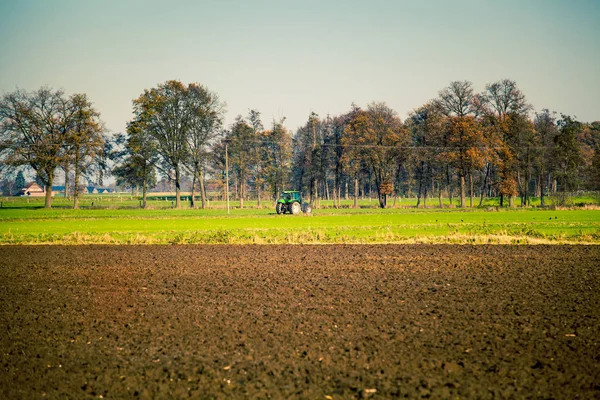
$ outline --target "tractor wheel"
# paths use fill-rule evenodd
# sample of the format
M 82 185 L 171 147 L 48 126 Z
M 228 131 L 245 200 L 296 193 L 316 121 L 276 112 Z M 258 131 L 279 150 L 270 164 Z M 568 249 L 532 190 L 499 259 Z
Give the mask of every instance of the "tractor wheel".
M 283 208 L 283 204 L 278 202 L 276 205 L 276 210 L 277 214 L 281 214 L 284 213 L 285 210 Z
M 291 206 L 291 212 L 293 215 L 297 215 L 301 213 L 301 207 L 300 203 L 296 202 L 294 202 Z
M 312 208 L 310 204 L 309 203 L 305 203 L 302 205 L 302 209 L 305 214 L 311 214 L 312 212 Z

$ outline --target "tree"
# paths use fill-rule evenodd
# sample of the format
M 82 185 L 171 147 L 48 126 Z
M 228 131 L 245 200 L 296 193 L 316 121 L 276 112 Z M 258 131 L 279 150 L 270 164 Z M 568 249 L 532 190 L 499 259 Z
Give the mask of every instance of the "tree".
M 510 146 L 513 150 L 516 160 L 516 177 L 517 187 L 521 200 L 521 206 L 526 206 L 530 204 L 530 184 L 532 180 L 533 174 L 534 159 L 537 155 L 538 149 L 537 136 L 535 132 L 534 124 L 524 115 L 515 113 L 511 115 L 511 122 L 510 127 L 513 132 L 509 137 L 511 141 Z
M 284 126 L 283 123 L 285 119 L 283 117 L 280 121 L 273 120 L 271 129 L 264 132 L 264 138 L 261 156 L 264 161 L 264 166 L 262 172 L 273 199 L 277 198 L 279 192 L 285 190 L 290 176 L 291 158 L 292 151 L 291 149 L 292 139 L 290 134 Z
M 470 206 L 473 207 L 473 193 L 472 176 L 474 170 L 482 168 L 485 164 L 487 156 L 487 148 L 485 138 L 483 131 L 473 116 L 466 116 L 464 117 L 449 117 L 446 122 L 447 141 L 446 160 L 456 167 L 460 181 L 461 203 L 461 207 L 465 207 L 465 196 L 466 192 L 465 185 L 465 178 L 468 176 L 470 180 Z
M 0 156 L 5 164 L 16 166 L 29 165 L 36 173 L 46 188 L 45 203 L 45 208 L 52 208 L 52 188 L 56 170 L 67 158 L 65 145 L 69 132 L 70 117 L 68 113 L 68 101 L 65 97 L 63 91 L 44 87 L 36 91 L 30 92 L 19 90 L 4 95 L 0 101 Z
M 600 191 L 600 146 L 595 149 L 594 155 L 592 158 L 590 169 L 590 181 L 589 183 L 592 190 Z
M 347 147 L 359 149 L 358 153 L 364 160 L 373 174 L 380 207 L 384 209 L 387 205 L 387 196 L 393 193 L 393 183 L 398 161 L 403 154 L 402 149 L 408 144 L 409 136 L 400 119 L 395 112 L 384 103 L 373 102 L 369 105 L 366 111 L 358 111 L 345 131 L 346 136 L 342 142 Z
M 423 195 L 423 203 L 426 207 L 428 189 L 430 180 L 434 180 L 438 185 L 438 190 L 439 206 L 442 207 L 442 191 L 445 167 L 447 162 L 444 156 L 444 150 L 447 144 L 446 137 L 444 134 L 444 117 L 439 108 L 433 101 L 420 107 L 409 114 L 409 117 L 405 124 L 411 135 L 411 142 L 416 151 L 412 151 L 409 158 L 415 166 L 416 177 L 418 184 L 418 194 L 417 207 L 419 207 L 422 193 Z
M 19 170 L 16 177 L 15 184 L 16 188 L 21 189 L 25 187 L 26 185 L 25 178 L 23 172 L 20 170 Z
M 551 185 L 551 177 L 553 158 L 552 160 L 554 142 L 554 138 L 558 133 L 555 116 L 547 109 L 543 109 L 541 113 L 537 113 L 534 121 L 537 149 L 535 160 L 535 167 L 537 174 L 537 189 L 540 200 L 541 206 L 545 207 L 545 199 L 548 189 Z
M 475 109 L 474 100 L 474 93 L 471 82 L 467 81 L 452 81 L 449 86 L 440 91 L 437 99 L 436 104 L 446 115 L 454 115 L 458 117 L 463 117 L 473 113 Z
M 222 200 L 226 200 L 226 193 L 229 192 L 229 188 L 226 189 L 226 173 L 227 175 L 226 166 L 226 141 L 228 144 L 228 136 L 231 132 L 225 131 L 219 140 L 212 144 L 210 153 L 210 157 L 208 165 L 209 173 L 214 177 L 214 181 L 219 188 Z
M 172 80 L 146 91 L 133 101 L 135 121 L 143 124 L 149 136 L 154 143 L 161 160 L 159 164 L 163 174 L 174 181 L 176 193 L 176 207 L 181 208 L 181 191 L 182 169 L 184 165 L 200 161 L 206 155 L 202 152 L 208 141 L 220 124 L 222 110 L 222 106 L 214 94 L 210 93 L 207 89 L 197 84 L 191 84 L 186 87 L 180 81 Z M 195 143 L 194 149 L 190 149 L 190 141 Z
M 103 136 L 104 128 L 102 123 L 99 118 L 100 114 L 93 108 L 92 104 L 85 94 L 75 94 L 69 100 L 68 106 L 70 115 L 65 143 L 67 150 L 66 156 L 73 167 L 74 173 L 74 200 L 73 209 L 79 208 L 80 185 L 81 176 L 86 174 L 95 161 L 104 153 L 104 149 L 105 141 Z
M 330 120 L 331 130 L 327 130 L 331 133 L 327 136 L 326 140 L 330 150 L 328 153 L 329 160 L 328 164 L 333 165 L 334 183 L 334 205 L 337 207 L 341 207 L 341 194 L 342 178 L 344 175 L 344 165 L 343 161 L 344 151 L 344 147 L 342 144 L 342 139 L 344 136 L 344 131 L 351 117 L 351 113 L 347 113 L 336 117 Z M 348 189 L 346 185 L 346 197 Z
M 208 157 L 208 147 L 211 143 L 218 135 L 222 126 L 224 106 L 220 101 L 217 95 L 201 85 L 195 84 L 190 84 L 187 89 L 188 93 L 187 97 L 191 108 L 189 132 L 186 136 L 188 153 L 186 164 L 192 176 L 192 206 L 194 206 L 194 194 L 195 182 L 198 181 L 200 186 L 202 208 L 206 208 L 206 191 L 204 185 L 204 174 Z
M 525 114 L 532 108 L 527 102 L 524 94 L 518 88 L 516 82 L 508 79 L 504 79 L 487 85 L 483 95 L 483 99 L 496 115 L 502 118 L 510 114 Z
M 580 149 L 581 145 L 576 139 L 582 128 L 581 123 L 566 115 L 561 115 L 561 119 L 557 122 L 558 128 L 558 132 L 554 139 L 555 148 L 553 153 L 554 167 L 554 174 L 557 179 L 559 188 L 564 200 L 567 192 L 575 190 L 579 182 L 580 171 L 583 164 Z
M 125 143 L 125 149 L 116 156 L 124 161 L 114 169 L 113 173 L 117 178 L 117 184 L 135 188 L 142 187 L 142 207 L 147 208 L 147 193 L 148 189 L 156 184 L 156 165 L 158 161 L 158 153 L 156 149 L 156 142 L 152 140 L 152 136 L 148 133 L 148 128 L 143 121 L 129 121 L 127 127 L 127 136 L 121 135 L 117 137 L 116 143 Z
M 504 79 L 487 85 L 485 91 L 481 96 L 488 113 L 499 120 L 493 125 L 497 128 L 496 133 L 499 137 L 500 146 L 497 146 L 496 158 L 498 162 L 500 182 L 499 186 L 502 204 L 504 196 L 508 196 L 510 206 L 514 206 L 514 197 L 517 193 L 518 169 L 517 148 L 515 144 L 519 142 L 518 136 L 523 134 L 521 128 L 530 126 L 522 123 L 531 107 L 526 101 L 524 94 L 518 89 L 516 82 L 508 79 Z
M 368 120 L 365 112 L 356 105 L 352 103 L 352 108 L 350 112 L 346 114 L 346 119 L 343 132 L 340 139 L 340 144 L 342 148 L 341 163 L 346 174 L 353 178 L 353 208 L 358 208 L 359 184 L 359 175 L 363 166 L 363 148 L 359 145 L 355 145 L 355 142 L 360 140 L 363 133 L 368 127 Z
M 474 96 L 471 82 L 465 81 L 454 81 L 446 88 L 440 91 L 436 104 L 447 117 L 445 125 L 447 149 L 445 157 L 448 162 L 456 168 L 460 182 L 461 207 L 466 207 L 466 176 L 470 178 L 470 205 L 473 206 L 473 192 L 472 177 L 474 169 L 484 167 L 486 154 L 485 139 L 483 131 L 474 117 L 476 110 L 481 111 L 480 98 Z
M 261 149 L 263 148 L 264 130 L 259 111 L 253 109 L 249 111 L 248 118 L 249 123 L 252 129 L 252 134 L 253 140 L 249 147 L 252 153 L 252 165 L 254 184 L 256 190 L 257 200 L 257 206 L 261 208 L 261 197 L 262 187 L 264 183 L 262 172 L 265 166 L 265 159 L 261 153 Z
M 253 164 L 253 158 L 254 154 L 250 150 L 254 144 L 253 129 L 240 114 L 232 126 L 230 131 L 226 136 L 232 142 L 229 146 L 229 164 L 233 171 L 237 182 L 236 187 L 237 192 L 240 203 L 240 208 L 244 208 L 244 201 L 247 194 L 247 183 Z
M 304 192 L 308 191 L 313 207 L 317 207 L 318 185 L 320 173 L 319 171 L 321 159 L 320 158 L 322 144 L 321 135 L 321 122 L 316 113 L 311 112 L 305 125 L 298 128 L 293 137 L 293 153 L 292 157 L 293 163 L 292 172 L 293 170 L 292 181 L 297 190 Z
M 594 176 L 592 161 L 597 154 L 597 151 L 600 147 L 600 121 L 595 121 L 591 123 L 582 123 L 580 131 L 576 140 L 580 143 L 580 151 L 583 161 L 583 165 L 581 179 L 583 184 L 583 187 L 588 188 L 594 187 Z

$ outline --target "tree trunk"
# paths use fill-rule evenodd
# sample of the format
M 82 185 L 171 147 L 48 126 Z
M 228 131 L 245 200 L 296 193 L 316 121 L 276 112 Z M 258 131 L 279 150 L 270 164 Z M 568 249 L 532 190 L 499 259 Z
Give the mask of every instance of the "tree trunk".
M 238 178 L 236 177 L 234 177 L 234 199 L 239 199 L 238 186 Z
M 419 177 L 419 181 L 417 195 L 417 199 L 416 208 L 419 208 L 421 199 L 422 185 L 422 180 L 420 175 Z
M 518 171 L 517 172 L 517 177 L 518 191 L 519 193 L 518 194 L 520 198 L 521 203 L 521 207 L 523 207 L 525 203 L 525 199 L 523 183 L 521 178 L 521 174 L 520 170 Z
M 349 188 L 348 177 L 346 177 L 345 182 L 345 200 L 348 200 L 349 198 Z
M 428 189 L 428 185 L 426 184 L 424 184 L 423 203 L 423 208 L 427 208 L 427 203 Z
M 443 208 L 442 193 L 442 186 L 441 181 L 438 187 L 438 191 L 439 207 L 442 208 Z
M 526 207 L 528 203 L 528 199 L 529 195 L 528 190 L 529 192 L 529 150 L 528 148 L 527 155 L 527 168 L 525 172 L 524 193 L 524 200 L 522 206 L 522 207 Z
M 79 179 L 80 169 L 78 163 L 79 159 L 76 155 L 75 159 L 74 164 L 75 177 L 74 175 L 74 202 L 73 209 L 78 209 L 79 207 Z
M 52 207 L 52 193 L 53 175 L 48 174 L 48 184 L 46 185 L 45 202 L 45 206 L 43 207 L 48 208 L 48 209 Z
M 243 182 L 245 181 L 243 177 L 239 179 L 239 199 L 240 209 L 243 209 L 244 207 L 244 203 L 245 189 L 244 184 Z
M 470 208 L 473 208 L 473 198 L 474 192 L 473 194 L 474 189 L 473 184 L 473 179 L 471 171 L 469 174 L 470 192 Z
M 461 174 L 460 179 L 460 207 L 463 208 L 465 207 L 466 198 L 465 191 L 465 178 L 464 174 Z
M 320 204 L 319 197 L 319 193 L 318 189 L 319 187 L 319 183 L 318 179 L 315 179 L 314 181 L 315 199 L 315 207 L 318 208 L 319 208 Z
M 480 200 L 479 204 L 480 208 L 483 204 L 483 201 L 486 187 L 487 185 L 488 179 L 490 172 L 490 165 L 488 162 L 486 169 L 486 174 L 484 178 L 484 181 L 482 186 Z
M 201 200 L 201 208 L 204 209 L 206 208 L 206 204 L 207 200 L 204 182 L 204 177 L 202 169 L 201 171 L 200 169 L 198 179 L 200 184 Z
M 416 208 L 419 208 L 421 200 L 423 181 L 423 168 L 424 162 L 421 162 L 420 165 L 417 170 L 418 178 L 418 184 L 417 199 Z
M 509 207 L 512 207 L 510 208 L 514 207 L 514 197 L 513 195 L 509 195 Z
M 145 209 L 147 208 L 147 183 L 145 179 L 144 179 L 142 187 L 142 208 Z
M 340 208 L 340 202 L 341 188 L 340 188 L 338 179 L 336 179 L 334 183 L 333 192 L 333 196 L 334 208 Z
M 358 204 L 359 190 L 359 184 L 358 177 L 357 174 L 354 178 L 354 197 L 353 208 L 359 208 Z
M 449 167 L 446 167 L 446 185 L 449 199 L 449 203 L 451 207 L 453 203 L 453 201 L 451 187 L 451 182 L 449 170 Z
M 176 199 L 176 203 L 175 208 L 180 209 L 181 207 L 181 200 L 180 195 L 181 191 L 180 182 L 180 173 L 179 166 L 176 166 L 175 169 L 175 183 Z
M 378 193 L 379 207 L 383 209 L 386 208 L 387 200 L 387 195 L 385 194 Z
M 260 208 L 261 208 L 261 186 L 259 182 L 258 181 L 258 177 L 256 180 L 257 199 L 257 207 Z
M 193 210 L 195 207 L 195 203 L 194 199 L 195 195 L 195 186 L 196 178 L 194 177 L 192 177 L 191 193 L 190 200 L 190 206 Z
M 541 207 L 545 207 L 545 192 L 544 188 L 545 182 L 543 175 L 543 170 L 540 174 L 539 180 L 540 192 L 540 197 Z
M 69 170 L 68 165 L 65 165 L 64 169 L 65 175 L 64 185 L 65 187 L 65 198 L 68 198 L 69 188 L 69 178 L 68 180 Z

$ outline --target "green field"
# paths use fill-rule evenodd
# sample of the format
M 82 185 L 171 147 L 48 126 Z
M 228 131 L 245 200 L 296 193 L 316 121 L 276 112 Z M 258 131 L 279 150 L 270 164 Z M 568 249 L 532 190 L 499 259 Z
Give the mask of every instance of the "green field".
M 80 208 L 85 209 L 107 209 L 138 208 L 142 205 L 140 197 L 125 193 L 100 194 L 85 195 L 80 198 Z M 558 195 L 546 197 L 546 206 L 554 206 L 561 205 L 579 207 L 590 205 L 600 205 L 600 193 L 594 192 L 589 194 L 562 198 Z M 0 197 L 0 208 L 41 208 L 44 204 L 44 199 L 40 197 L 35 198 L 19 197 Z M 148 209 L 170 209 L 174 207 L 175 197 L 173 193 L 158 194 L 150 193 L 147 199 Z M 417 198 L 390 197 L 387 204 L 391 208 L 414 208 L 417 202 Z M 57 195 L 53 200 L 53 208 L 71 208 L 74 201 Z M 379 202 L 374 198 L 359 199 L 359 206 L 363 209 L 377 208 Z M 221 200 L 213 200 L 216 196 L 211 194 L 208 206 L 212 209 L 224 209 L 227 204 Z M 499 207 L 499 198 L 485 198 L 481 207 Z M 455 207 L 459 204 L 456 197 L 451 201 L 447 198 L 442 199 L 443 207 Z M 439 198 L 427 198 L 427 208 L 439 208 Z M 189 208 L 189 193 L 182 192 L 182 208 Z M 320 208 L 334 208 L 333 200 L 320 200 Z M 351 208 L 353 204 L 353 199 L 341 200 L 341 208 Z M 532 197 L 530 201 L 530 207 L 540 207 L 540 198 Z M 263 200 L 262 208 L 274 209 L 274 202 Z M 245 201 L 245 206 L 256 209 L 256 201 Z M 231 200 L 230 204 L 234 208 L 238 207 L 239 202 Z M 474 198 L 473 203 L 476 208 L 479 204 L 479 198 Z M 196 205 L 200 206 L 200 200 L 196 195 Z M 518 198 L 514 204 L 520 204 Z
M 413 202 L 404 199 L 405 207 L 397 203 L 397 208 L 377 209 L 375 200 L 363 200 L 359 209 L 344 208 L 336 209 L 325 200 L 312 216 L 276 215 L 268 201 L 263 208 L 249 207 L 241 209 L 233 201 L 230 215 L 226 214 L 224 202 L 213 202 L 207 210 L 185 208 L 178 211 L 169 207 L 144 210 L 135 207 L 138 199 L 125 197 L 120 200 L 115 196 L 102 198 L 90 196 L 83 199 L 84 208 L 77 210 L 67 208 L 66 198 L 54 203 L 58 207 L 49 210 L 41 208 L 39 201 L 5 198 L 0 209 L 0 244 L 177 244 L 216 243 L 264 244 L 355 243 L 550 243 L 600 243 L 600 208 L 590 206 L 568 209 L 507 209 L 490 206 L 471 209 L 416 209 Z

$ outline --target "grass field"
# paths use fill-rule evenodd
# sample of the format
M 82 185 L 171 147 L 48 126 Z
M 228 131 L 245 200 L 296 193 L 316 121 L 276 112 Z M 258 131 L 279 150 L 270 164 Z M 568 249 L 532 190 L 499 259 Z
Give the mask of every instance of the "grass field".
M 0 244 L 186 244 L 209 243 L 299 244 L 320 243 L 527 243 L 600 243 L 600 209 L 594 206 L 587 206 L 593 199 L 577 199 L 584 207 L 565 209 L 519 209 L 507 209 L 490 206 L 471 209 L 415 209 L 413 201 L 403 200 L 407 207 L 377 209 L 375 200 L 362 200 L 359 209 L 344 208 L 336 209 L 324 201 L 312 216 L 276 215 L 269 202 L 263 208 L 249 207 L 241 209 L 233 201 L 230 215 L 225 214 L 224 203 L 214 202 L 205 210 L 185 208 L 179 210 L 155 207 L 147 210 L 136 208 L 137 198 L 111 196 L 113 197 L 87 196 L 83 199 L 84 208 L 77 210 L 66 208 L 66 199 L 55 199 L 55 208 L 49 210 L 41 208 L 41 200 L 4 198 L 0 210 Z
M 141 204 L 140 197 L 125 193 L 113 193 L 109 194 L 101 194 L 85 195 L 80 198 L 80 207 L 84 209 L 96 208 L 103 209 L 139 208 Z M 600 205 L 600 193 L 595 192 L 571 197 L 563 198 L 559 196 L 551 196 L 546 198 L 546 205 L 550 207 L 564 203 L 564 205 L 580 207 L 588 205 Z M 0 197 L 0 207 L 5 208 L 43 208 L 44 198 L 40 197 L 35 198 L 19 197 Z M 148 209 L 169 209 L 174 207 L 175 199 L 174 193 L 150 193 L 147 199 Z M 395 198 L 391 197 L 388 202 L 388 206 L 392 208 L 414 208 L 417 202 L 417 198 Z M 53 208 L 72 208 L 73 200 L 56 195 L 53 199 Z M 374 198 L 359 199 L 360 208 L 377 208 L 379 202 Z M 226 209 L 226 201 L 216 200 L 209 200 L 208 204 L 210 209 Z M 499 207 L 499 198 L 485 198 L 481 207 Z M 443 198 L 442 203 L 445 207 L 456 207 L 459 200 L 455 197 L 452 202 L 447 198 Z M 427 204 L 428 208 L 436 208 L 440 205 L 438 198 L 427 198 Z M 190 208 L 188 192 L 182 192 L 182 208 Z M 320 208 L 334 208 L 333 200 L 320 200 Z M 351 208 L 353 204 L 353 199 L 341 200 L 341 208 Z M 540 198 L 532 197 L 530 201 L 532 207 L 540 207 Z M 272 201 L 263 200 L 262 207 L 272 209 L 274 205 Z M 245 201 L 245 207 L 256 208 L 256 201 Z M 230 204 L 234 208 L 239 207 L 239 202 L 231 200 Z M 479 198 L 474 198 L 473 203 L 476 208 L 479 204 Z M 196 195 L 196 205 L 200 205 L 200 201 Z M 518 198 L 515 203 L 519 202 Z

